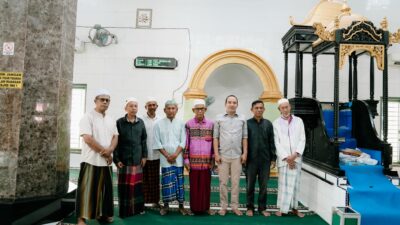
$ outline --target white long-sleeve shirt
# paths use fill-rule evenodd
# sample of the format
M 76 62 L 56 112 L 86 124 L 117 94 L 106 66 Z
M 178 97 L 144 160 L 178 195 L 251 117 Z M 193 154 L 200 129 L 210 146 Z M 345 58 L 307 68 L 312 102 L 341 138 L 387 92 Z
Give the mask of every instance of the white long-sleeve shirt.
M 157 150 L 164 149 L 167 153 L 171 154 L 175 153 L 179 145 L 184 150 L 186 143 L 186 139 L 185 126 L 183 122 L 177 119 L 170 120 L 169 118 L 164 118 L 157 121 L 154 127 L 154 140 L 152 148 Z M 182 167 L 183 165 L 183 152 L 181 152 L 176 159 L 174 164 L 170 164 L 164 156 L 160 153 L 160 164 L 162 168 L 166 168 L 171 166 Z
M 304 151 L 305 145 L 305 134 L 304 125 L 302 119 L 293 115 L 292 114 L 292 118 L 291 122 L 280 117 L 274 121 L 273 125 L 274 127 L 274 138 L 275 142 L 277 159 L 277 163 L 278 167 L 286 166 L 287 162 L 283 160 L 296 152 L 302 156 Z M 294 160 L 298 163 L 302 162 L 301 161 L 301 157 L 298 157 Z

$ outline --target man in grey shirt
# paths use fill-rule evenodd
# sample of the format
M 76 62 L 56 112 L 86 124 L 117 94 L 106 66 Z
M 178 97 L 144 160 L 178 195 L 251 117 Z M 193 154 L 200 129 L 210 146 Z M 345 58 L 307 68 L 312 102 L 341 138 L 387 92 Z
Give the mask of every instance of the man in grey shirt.
M 231 206 L 232 212 L 241 217 L 242 213 L 238 208 L 239 204 L 239 186 L 240 176 L 242 169 L 242 164 L 245 164 L 247 159 L 247 149 L 248 145 L 247 138 L 247 125 L 245 117 L 236 113 L 236 110 L 238 106 L 238 101 L 237 97 L 233 95 L 229 95 L 225 101 L 226 114 L 218 115 L 214 125 L 214 150 L 215 160 L 218 165 L 220 189 L 220 199 L 221 209 L 219 213 L 222 217 L 226 214 L 228 203 L 228 192 L 227 185 L 229 178 L 229 174 L 231 174 L 231 184 L 232 188 L 231 195 Z

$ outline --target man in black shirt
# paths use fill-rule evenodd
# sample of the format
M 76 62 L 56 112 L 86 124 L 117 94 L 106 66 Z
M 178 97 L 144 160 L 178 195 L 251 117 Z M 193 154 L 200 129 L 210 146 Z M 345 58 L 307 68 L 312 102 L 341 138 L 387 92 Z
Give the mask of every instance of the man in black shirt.
M 254 212 L 254 195 L 256 178 L 258 178 L 259 187 L 258 206 L 258 212 L 265 216 L 270 216 L 270 213 L 266 211 L 267 195 L 267 184 L 269 177 L 270 167 L 275 167 L 275 160 L 276 160 L 274 139 L 273 126 L 269 120 L 263 118 L 263 114 L 265 110 L 264 104 L 261 100 L 255 100 L 252 104 L 251 110 L 254 116 L 251 119 L 247 120 L 248 136 L 248 155 L 246 169 L 247 195 L 247 209 L 246 216 L 253 216 Z

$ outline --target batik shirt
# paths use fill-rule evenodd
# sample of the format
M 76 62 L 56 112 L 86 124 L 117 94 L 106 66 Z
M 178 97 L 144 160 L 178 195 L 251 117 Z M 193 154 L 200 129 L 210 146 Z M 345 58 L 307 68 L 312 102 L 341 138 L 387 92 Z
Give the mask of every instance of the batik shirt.
M 186 147 L 184 156 L 185 160 L 185 164 L 189 164 L 191 170 L 205 170 L 210 169 L 211 162 L 213 157 L 213 122 L 205 118 L 201 121 L 198 121 L 195 117 L 186 123 Z

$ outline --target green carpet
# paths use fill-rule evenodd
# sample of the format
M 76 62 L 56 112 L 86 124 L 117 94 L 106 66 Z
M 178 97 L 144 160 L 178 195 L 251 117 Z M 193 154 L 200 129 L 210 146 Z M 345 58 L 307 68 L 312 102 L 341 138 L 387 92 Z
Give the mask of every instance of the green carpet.
M 267 205 L 267 209 L 276 209 L 277 193 L 277 178 L 269 178 L 268 184 Z M 219 181 L 217 176 L 213 176 L 211 183 L 211 194 L 210 205 L 213 207 L 219 207 Z M 246 208 L 246 201 L 247 203 L 246 194 L 246 181 L 244 178 L 240 178 L 239 208 Z M 189 188 L 189 180 L 188 176 L 184 176 L 185 190 L 185 205 L 189 205 L 190 196 L 189 198 L 190 191 Z M 79 169 L 70 169 L 70 181 L 76 184 L 78 179 L 79 173 Z M 113 182 L 114 200 L 116 201 L 118 200 L 117 187 L 117 175 L 114 171 L 113 176 Z M 257 206 L 258 192 L 258 183 L 256 183 L 255 200 L 255 206 Z M 306 210 L 308 209 L 300 203 L 299 209 Z M 230 191 L 229 193 L 229 200 L 230 198 Z M 228 187 L 231 185 L 228 183 Z
M 123 225 L 132 224 L 154 224 L 195 225 L 223 224 L 236 225 L 242 224 L 251 225 L 279 225 L 293 224 L 298 225 L 326 225 L 327 223 L 317 215 L 312 212 L 306 212 L 306 217 L 302 218 L 298 218 L 294 216 L 289 216 L 279 217 L 273 216 L 265 218 L 256 214 L 254 217 L 249 217 L 245 216 L 239 217 L 229 213 L 224 217 L 218 215 L 212 216 L 205 215 L 195 216 L 182 216 L 174 209 L 166 216 L 160 216 L 158 210 L 152 209 L 147 209 L 145 214 L 123 219 L 117 217 L 118 213 L 118 207 L 116 204 L 115 211 L 115 220 L 113 224 Z M 270 209 L 276 209 L 277 187 L 277 178 L 271 178 L 268 183 L 268 188 L 267 207 Z M 218 177 L 213 177 L 211 184 L 212 191 L 211 194 L 211 207 L 219 207 L 219 184 Z M 243 177 L 240 181 L 239 207 L 245 208 L 246 198 L 245 190 L 246 186 L 245 180 Z M 185 176 L 185 205 L 189 206 L 189 180 L 187 176 Z M 79 175 L 79 169 L 70 169 L 70 178 L 71 182 L 76 183 Z M 114 196 L 114 200 L 117 201 L 117 177 L 115 173 L 113 174 Z M 76 223 L 76 217 L 72 215 L 69 217 L 64 219 L 64 225 L 69 223 L 73 224 Z M 101 224 L 95 220 L 91 220 L 87 223 L 92 225 Z M 257 203 L 257 192 L 256 190 L 255 199 L 255 203 Z M 307 210 L 307 208 L 303 206 L 299 208 Z
M 218 215 L 212 216 L 205 215 L 195 216 L 182 216 L 176 212 L 171 212 L 165 216 L 160 216 L 158 212 L 159 211 L 149 210 L 143 215 L 138 215 L 123 219 L 115 216 L 115 221 L 110 224 L 117 225 L 140 224 L 156 224 L 191 225 L 205 225 L 216 224 L 223 225 L 227 224 L 232 225 L 272 225 L 326 225 L 328 224 L 317 215 L 308 215 L 303 218 L 292 216 L 277 217 L 273 215 L 267 218 L 262 216 L 256 215 L 252 217 L 243 216 L 239 217 L 229 213 L 223 217 Z M 65 225 L 69 223 L 73 224 L 76 223 L 76 216 L 72 216 L 64 219 L 63 224 Z M 97 220 L 91 220 L 87 222 L 90 225 L 95 225 L 100 224 Z M 118 215 L 118 209 L 115 210 L 115 215 Z

